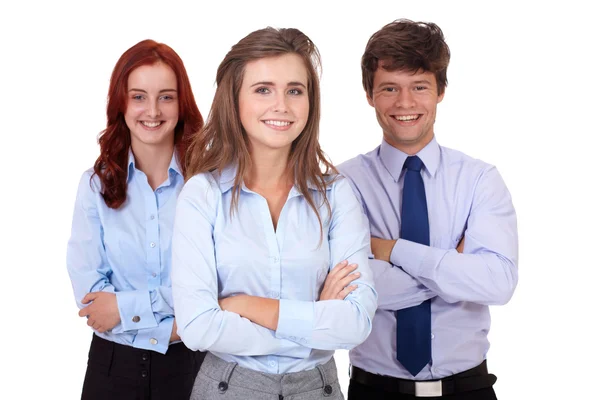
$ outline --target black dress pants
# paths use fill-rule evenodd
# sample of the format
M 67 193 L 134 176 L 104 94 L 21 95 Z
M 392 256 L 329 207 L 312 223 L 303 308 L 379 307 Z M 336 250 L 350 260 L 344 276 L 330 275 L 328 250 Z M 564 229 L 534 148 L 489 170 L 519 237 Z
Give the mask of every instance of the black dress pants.
M 165 355 L 156 352 L 119 344 L 106 340 L 94 335 L 90 349 L 87 369 L 83 386 L 82 400 L 189 400 L 194 381 L 206 353 L 189 350 L 183 343 L 179 343 L 170 345 Z

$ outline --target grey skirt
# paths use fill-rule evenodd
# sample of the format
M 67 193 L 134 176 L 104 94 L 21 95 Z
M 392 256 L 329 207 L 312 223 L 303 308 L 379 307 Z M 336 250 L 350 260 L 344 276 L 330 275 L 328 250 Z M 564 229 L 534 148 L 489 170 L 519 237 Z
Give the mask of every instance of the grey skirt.
M 208 352 L 197 375 L 190 400 L 309 400 L 323 399 L 332 400 L 343 400 L 343 396 L 339 385 L 336 366 L 333 357 L 326 363 L 311 370 L 285 374 L 269 374 L 241 367 L 234 363 L 227 362 Z

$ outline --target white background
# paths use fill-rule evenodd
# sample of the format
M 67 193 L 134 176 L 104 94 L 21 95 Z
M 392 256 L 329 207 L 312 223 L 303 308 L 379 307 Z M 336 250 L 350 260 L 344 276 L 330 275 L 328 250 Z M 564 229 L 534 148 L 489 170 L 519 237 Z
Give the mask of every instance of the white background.
M 388 22 L 400 17 L 436 22 L 444 31 L 452 53 L 446 97 L 439 107 L 435 131 L 439 142 L 496 165 L 510 188 L 518 215 L 520 243 L 520 282 L 509 305 L 493 308 L 489 367 L 499 378 L 495 387 L 500 399 L 600 398 L 597 382 L 599 351 L 596 327 L 597 314 L 598 246 L 598 105 L 599 83 L 597 13 L 580 1 L 547 2 L 367 1 L 357 4 L 302 1 L 193 2 L 124 0 L 96 2 L 39 1 L 0 6 L 1 129 L 0 264 L 3 281 L 0 293 L 2 306 L 0 399 L 76 398 L 80 395 L 91 332 L 77 312 L 65 266 L 65 254 L 78 178 L 97 158 L 96 136 L 105 127 L 105 102 L 111 70 L 122 52 L 142 39 L 151 38 L 171 45 L 185 62 L 200 109 L 206 118 L 214 92 L 215 70 L 231 45 L 253 30 L 267 26 L 300 28 L 318 45 L 323 57 L 321 145 L 336 164 L 379 145 L 381 133 L 373 111 L 368 105 L 361 86 L 360 59 L 369 36 Z M 336 352 L 341 384 L 346 391 L 347 352 Z

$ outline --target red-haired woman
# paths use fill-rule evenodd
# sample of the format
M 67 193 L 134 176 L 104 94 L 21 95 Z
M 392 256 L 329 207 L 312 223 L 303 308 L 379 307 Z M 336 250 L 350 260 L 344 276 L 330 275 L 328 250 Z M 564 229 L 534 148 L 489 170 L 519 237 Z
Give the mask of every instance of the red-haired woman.
M 151 40 L 144 40 L 127 50 L 119 59 L 112 73 L 108 95 L 107 127 L 99 136 L 100 154 L 93 168 L 84 173 L 80 182 L 75 205 L 71 237 L 68 244 L 67 265 L 80 315 L 94 331 L 81 399 L 188 399 L 204 354 L 189 350 L 180 340 L 174 315 L 171 287 L 171 239 L 176 200 L 184 182 L 187 146 L 190 137 L 202 127 L 203 119 L 195 101 L 188 77 L 181 58 L 168 46 Z

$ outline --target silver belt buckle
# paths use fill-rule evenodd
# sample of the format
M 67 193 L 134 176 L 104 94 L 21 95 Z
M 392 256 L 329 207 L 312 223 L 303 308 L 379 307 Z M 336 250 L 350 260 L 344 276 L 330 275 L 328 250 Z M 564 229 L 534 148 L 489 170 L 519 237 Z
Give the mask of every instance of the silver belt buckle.
M 442 380 L 436 381 L 415 381 L 415 397 L 442 397 Z

